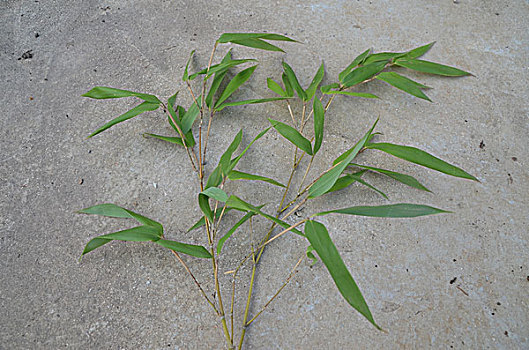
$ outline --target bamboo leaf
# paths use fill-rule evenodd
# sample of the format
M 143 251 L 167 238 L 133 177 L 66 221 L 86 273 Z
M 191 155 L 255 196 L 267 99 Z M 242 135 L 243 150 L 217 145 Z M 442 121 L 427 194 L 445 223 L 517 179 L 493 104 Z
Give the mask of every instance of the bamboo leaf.
M 257 66 L 253 66 L 240 72 L 236 75 L 234 77 L 228 84 L 215 104 L 215 109 L 219 106 L 227 99 L 245 82 L 250 78 Z
M 271 128 L 272 127 L 268 127 L 257 135 L 248 145 L 237 157 L 231 160 L 231 163 L 229 168 L 228 169 L 228 174 L 235 167 L 243 156 L 253 144 L 255 142 L 267 133 Z
M 209 221 L 211 223 L 213 220 L 213 212 L 209 204 L 209 197 L 206 195 L 202 193 L 201 192 L 198 196 L 198 201 L 199 207 L 205 216 Z
M 367 170 L 363 170 L 353 174 L 348 174 L 337 179 L 335 183 L 326 193 L 334 192 L 345 188 L 351 185 L 357 181 Z
M 168 108 L 170 108 L 174 111 L 176 100 L 176 98 L 179 93 L 179 91 L 177 91 L 177 92 L 168 98 L 168 102 L 167 104 Z
M 349 66 L 346 67 L 339 75 L 339 81 L 343 83 L 345 76 L 349 74 L 354 68 L 363 63 L 365 59 L 369 54 L 371 50 L 372 49 L 368 49 L 356 57 Z
M 217 41 L 219 43 L 224 43 L 233 42 L 233 40 L 256 39 L 260 39 L 276 41 L 281 41 L 298 42 L 295 40 L 282 35 L 277 34 L 265 33 L 223 33 Z
M 184 146 L 184 142 L 183 144 L 181 137 L 173 137 L 165 136 L 149 133 L 145 133 L 144 135 L 159 139 L 168 142 L 180 145 L 180 146 Z M 195 141 L 191 132 L 187 132 L 189 133 L 185 135 L 186 143 L 187 147 L 192 147 L 195 145 Z
M 189 58 L 186 64 L 183 75 L 182 80 L 185 81 L 189 80 L 189 76 L 188 71 L 190 63 L 195 52 L 195 50 L 192 50 L 190 54 Z
M 291 225 L 277 218 L 267 214 L 261 211 L 259 207 L 256 207 L 244 201 L 237 196 L 231 195 L 226 203 L 228 206 L 239 210 L 252 212 L 265 218 L 273 222 L 286 229 L 290 228 Z M 291 231 L 299 235 L 304 236 L 298 229 L 293 228 Z
M 365 65 L 367 65 L 376 62 L 382 62 L 387 63 L 395 59 L 402 57 L 406 55 L 406 53 L 388 52 L 382 52 L 378 53 L 372 54 L 367 57 L 363 63 Z
M 250 174 L 248 173 L 233 170 L 231 171 L 230 171 L 227 178 L 233 181 L 236 180 L 251 180 L 268 182 L 269 183 L 280 187 L 284 187 L 286 186 L 270 178 L 262 176 Z
M 242 64 L 249 62 L 254 62 L 258 60 L 252 59 L 239 59 L 237 60 L 228 60 L 211 66 L 208 71 L 207 67 L 193 74 L 189 78 L 189 80 L 194 80 L 197 76 L 201 75 L 205 75 L 205 79 L 209 79 L 213 75 L 217 73 L 225 73 L 230 68 Z
M 342 259 L 336 247 L 332 241 L 327 230 L 323 224 L 315 221 L 308 221 L 305 225 L 305 233 L 308 240 L 328 270 L 338 289 L 346 301 L 356 310 L 361 314 L 378 329 L 382 329 L 376 323 L 362 294 Z
M 274 92 L 279 95 L 283 97 L 286 97 L 286 93 L 280 85 L 276 82 L 270 78 L 267 78 L 267 87 Z
M 105 203 L 83 209 L 77 212 L 83 214 L 96 215 L 115 218 L 128 218 L 135 219 L 139 223 L 143 225 L 156 227 L 160 229 L 163 228 L 161 224 L 153 220 L 129 210 L 118 206 L 114 204 L 110 203 Z
M 378 121 L 378 118 L 371 128 L 355 146 L 343 154 L 338 158 L 343 158 L 339 162 L 335 164 L 333 168 L 332 168 L 321 176 L 308 190 L 309 198 L 314 198 L 322 195 L 326 193 L 329 189 L 333 187 L 339 177 L 347 166 L 356 156 L 360 150 L 364 147 L 373 131 Z
M 222 248 L 224 244 L 233 234 L 238 228 L 253 216 L 257 214 L 251 212 L 249 212 L 241 218 L 224 236 L 220 239 L 217 245 L 217 255 L 220 255 L 221 253 Z
M 247 38 L 249 39 L 234 40 L 230 41 L 234 44 L 268 51 L 281 52 L 285 52 L 282 49 L 274 45 L 260 39 L 256 38 Z
M 189 232 L 196 229 L 201 227 L 205 225 L 205 217 L 203 216 L 196 222 L 186 231 Z M 216 221 L 219 218 L 222 211 L 222 210 L 218 208 L 214 215 Z M 234 209 L 227 207 L 226 208 L 224 211 L 225 214 Z
M 134 92 L 130 91 L 108 87 L 97 86 L 99 87 L 95 87 L 81 96 L 90 98 L 95 99 L 107 99 L 129 97 L 137 97 L 147 102 L 155 104 L 160 104 L 161 102 L 156 96 L 149 94 Z
M 428 88 L 427 86 L 418 83 L 410 79 L 400 75 L 394 72 L 381 72 L 376 78 L 376 79 L 384 81 L 391 85 L 408 93 L 419 98 L 426 100 L 431 102 L 427 95 L 425 95 L 421 89 Z
M 352 96 L 356 97 L 369 98 L 379 98 L 379 97 L 375 95 L 370 93 L 352 92 L 348 91 L 333 90 L 329 90 L 325 92 L 322 93 L 327 94 L 336 94 Z
M 161 236 L 161 232 L 158 227 L 148 226 L 139 226 L 133 228 L 120 231 L 104 235 L 99 236 L 89 241 L 82 252 L 82 256 L 92 251 L 113 240 L 128 241 L 140 242 L 155 241 L 160 240 Z
M 469 174 L 463 170 L 440 159 L 435 157 L 424 151 L 413 147 L 397 145 L 389 143 L 369 143 L 366 148 L 379 150 L 405 160 L 452 176 L 478 181 L 475 177 Z
M 313 153 L 316 154 L 319 150 L 321 146 L 323 138 L 324 124 L 324 116 L 325 112 L 323 106 L 321 102 L 318 98 L 315 98 L 313 102 L 314 126 L 314 134 L 315 136 Z
M 200 106 L 196 103 L 201 104 L 202 98 L 203 97 L 199 96 L 196 102 L 194 100 L 191 106 L 183 116 L 181 116 L 181 129 L 184 134 L 187 134 L 191 129 L 194 122 L 199 114 L 200 110 Z
M 418 48 L 410 50 L 405 54 L 404 58 L 409 59 L 415 59 L 423 55 L 428 52 L 435 43 L 435 41 L 426 45 L 418 47 Z
M 315 216 L 320 216 L 334 213 L 352 215 L 373 217 L 396 218 L 409 218 L 445 213 L 450 213 L 449 211 L 445 211 L 440 209 L 425 205 L 402 203 L 397 204 L 374 206 L 357 206 L 321 212 L 314 215 Z
M 116 118 L 110 121 L 99 128 L 88 137 L 90 138 L 104 131 L 117 124 L 125 121 L 134 117 L 138 116 L 138 115 L 148 111 L 153 111 L 159 108 L 160 104 L 148 102 L 144 102 Z
M 254 99 L 239 101 L 224 103 L 214 109 L 217 111 L 220 111 L 225 108 L 227 107 L 244 105 L 253 104 L 265 103 L 275 101 L 289 99 L 286 97 L 277 97 L 273 98 L 255 99 Z
M 449 76 L 453 77 L 460 76 L 472 75 L 471 73 L 452 67 L 432 62 L 414 59 L 406 59 L 402 58 L 395 61 L 396 65 L 417 71 L 427 73 L 445 76 Z
M 393 179 L 411 187 L 424 191 L 431 192 L 431 191 L 421 184 L 418 180 L 413 177 L 409 175 L 396 172 L 378 168 L 351 163 L 350 165 L 377 172 L 385 175 Z
M 205 101 L 208 108 L 211 108 L 212 104 L 213 97 L 214 97 L 224 78 L 228 71 L 228 68 L 223 71 L 215 72 L 215 76 L 211 85 L 209 89 L 208 94 Z M 221 64 L 226 63 L 232 60 L 231 51 L 232 50 L 229 50 L 224 57 L 221 62 Z
M 340 88 L 340 84 L 336 83 L 332 83 L 321 87 L 320 90 L 325 94 L 330 93 L 328 92 L 332 90 L 330 89 L 339 88 Z
M 218 201 L 223 202 L 227 202 L 228 198 L 227 194 L 221 189 L 217 187 L 209 187 L 200 193 L 210 198 L 212 198 Z
M 307 89 L 305 91 L 307 97 L 307 101 L 308 101 L 314 96 L 317 89 L 323 79 L 325 73 L 324 68 L 324 66 L 323 61 L 320 67 L 316 73 L 311 83 Z
M 170 240 L 161 239 L 155 242 L 161 246 L 171 250 L 199 258 L 211 259 L 212 257 L 211 253 L 207 251 L 205 247 L 199 245 L 195 245 L 178 242 Z
M 241 129 L 234 138 L 232 142 L 228 147 L 226 151 L 224 152 L 219 161 L 219 166 L 221 170 L 222 175 L 225 176 L 231 171 L 231 158 L 233 154 L 233 152 L 235 152 L 239 146 L 242 139 L 242 129 Z
M 268 118 L 273 127 L 284 137 L 296 146 L 308 154 L 313 155 L 311 142 L 302 135 L 294 128 L 290 126 L 275 120 Z
M 292 86 L 286 73 L 282 73 L 282 80 L 284 84 L 285 87 L 286 97 L 293 97 L 294 95 L 294 91 Z
M 293 88 L 297 93 L 299 98 L 303 100 L 303 101 L 307 101 L 307 95 L 305 92 L 302 88 L 293 70 L 286 62 L 282 62 L 284 70 L 289 82 Z
M 371 78 L 385 68 L 386 62 L 382 61 L 383 62 L 376 62 L 363 66 L 359 67 L 355 69 L 345 77 L 342 83 L 345 88 L 348 88 L 363 82 L 364 81 Z
M 306 252 L 306 256 L 310 259 L 311 259 L 311 266 L 313 266 L 318 260 L 313 253 L 314 249 L 311 244 L 307 248 Z

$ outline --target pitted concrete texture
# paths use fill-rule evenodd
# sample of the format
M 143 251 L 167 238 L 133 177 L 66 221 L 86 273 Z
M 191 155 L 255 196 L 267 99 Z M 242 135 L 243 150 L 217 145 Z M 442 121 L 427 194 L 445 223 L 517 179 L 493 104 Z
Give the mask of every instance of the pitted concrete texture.
M 282 59 L 290 63 L 306 86 L 323 59 L 326 67 L 326 83 L 332 82 L 353 57 L 371 46 L 376 51 L 404 50 L 437 41 L 425 58 L 471 71 L 476 77 L 450 79 L 409 72 L 405 74 L 429 86 L 433 104 L 410 96 L 377 81 L 361 89 L 382 97 L 378 100 L 338 97 L 327 113 L 324 145 L 308 177 L 312 179 L 361 136 L 379 115 L 380 140 L 419 147 L 478 176 L 480 183 L 448 177 L 373 151 L 363 153 L 358 161 L 411 174 L 434 192 L 421 192 L 373 174 L 365 178 L 388 194 L 390 202 L 359 186 L 316 200 L 299 213 L 300 218 L 317 210 L 364 204 L 423 203 L 450 210 L 455 213 L 409 220 L 360 218 L 334 215 L 321 217 L 385 333 L 376 330 L 343 300 L 321 262 L 311 267 L 306 260 L 277 300 L 248 329 L 245 349 L 529 349 L 529 213 L 528 132 L 529 2 L 468 0 L 418 1 L 237 1 L 78 1 L 4 1 L 0 3 L 1 120 L 0 202 L 0 349 L 220 349 L 225 346 L 218 320 L 168 251 L 149 244 L 113 242 L 77 261 L 84 245 L 94 236 L 130 226 L 124 221 L 74 214 L 79 209 L 102 202 L 116 203 L 163 222 L 168 238 L 193 243 L 204 243 L 203 232 L 184 232 L 201 215 L 196 205 L 196 182 L 184 151 L 162 142 L 141 137 L 144 132 L 170 134 L 162 111 L 145 114 L 86 141 L 90 132 L 137 103 L 129 99 L 97 101 L 79 97 L 93 86 L 102 85 L 153 93 L 166 98 L 181 89 L 178 103 L 191 104 L 180 77 L 191 49 L 197 50 L 192 70 L 207 64 L 212 45 L 222 32 L 272 32 L 290 35 L 302 44 L 280 43 L 286 54 L 234 47 L 234 57 L 257 57 L 261 63 L 245 88 L 235 94 L 236 99 L 272 97 L 265 84 L 267 76 L 278 79 Z M 208 173 L 240 127 L 244 128 L 243 146 L 268 125 L 268 117 L 288 122 L 286 105 L 279 103 L 226 109 L 215 118 L 209 148 Z M 255 314 L 279 287 L 308 244 L 300 237 L 288 234 L 267 249 L 259 269 L 251 314 Z M 287 142 L 271 131 L 248 152 L 238 168 L 287 182 L 292 151 Z M 226 244 L 219 271 L 226 300 L 230 286 L 228 274 L 248 249 L 249 234 L 242 230 Z M 280 191 L 268 184 L 247 183 L 227 186 L 227 190 L 256 204 L 276 201 Z M 209 261 L 184 258 L 210 296 L 213 292 Z M 244 267 L 238 286 L 236 313 L 242 312 L 250 267 Z M 256 235 L 268 226 L 264 221 L 255 220 Z M 218 57 L 230 47 L 221 45 Z M 307 163 L 294 180 L 299 181 Z

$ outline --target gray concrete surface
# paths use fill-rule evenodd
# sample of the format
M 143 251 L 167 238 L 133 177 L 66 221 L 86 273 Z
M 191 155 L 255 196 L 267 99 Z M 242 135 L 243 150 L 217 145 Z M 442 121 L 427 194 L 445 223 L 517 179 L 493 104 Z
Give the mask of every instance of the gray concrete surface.
M 413 174 L 435 193 L 421 193 L 372 175 L 369 180 L 388 193 L 392 202 L 425 203 L 452 210 L 454 214 L 411 220 L 383 220 L 334 216 L 322 218 L 364 294 L 376 319 L 389 333 L 377 332 L 342 300 L 321 262 L 311 268 L 304 262 L 292 283 L 248 331 L 246 349 L 521 349 L 529 347 L 528 136 L 529 3 L 525 1 L 287 1 L 1 1 L 0 6 L 1 117 L 0 202 L 0 349 L 220 349 L 224 338 L 214 316 L 168 251 L 146 244 L 113 243 L 77 261 L 84 244 L 93 236 L 127 226 L 121 221 L 76 215 L 73 211 L 102 202 L 115 202 L 163 222 L 170 238 L 201 243 L 202 233 L 185 234 L 185 229 L 201 215 L 195 205 L 195 189 L 184 151 L 140 136 L 144 132 L 169 133 L 161 112 L 154 112 L 121 125 L 88 141 L 84 137 L 136 101 L 92 101 L 79 96 L 97 84 L 168 95 L 183 87 L 180 76 L 190 50 L 198 49 L 194 68 L 206 64 L 212 43 L 224 31 L 267 31 L 287 34 L 305 43 L 284 45 L 287 54 L 267 53 L 235 47 L 235 57 L 259 57 L 260 66 L 239 98 L 271 96 L 264 84 L 266 77 L 277 77 L 281 60 L 286 58 L 306 85 L 323 59 L 326 65 L 328 83 L 360 52 L 371 46 L 376 50 L 402 50 L 437 40 L 427 58 L 473 71 L 475 78 L 445 79 L 418 74 L 409 75 L 435 88 L 428 92 L 434 103 L 424 102 L 375 81 L 367 90 L 383 97 L 376 101 L 341 98 L 329 109 L 324 156 L 316 161 L 315 168 L 322 170 L 379 116 L 383 140 L 420 147 L 469 171 L 480 179 L 481 184 L 455 179 L 373 152 L 361 156 L 361 161 Z M 282 104 L 228 109 L 215 120 L 211 143 L 211 159 L 218 157 L 241 124 L 245 129 L 244 145 L 267 125 L 266 117 L 289 118 Z M 257 282 L 254 312 L 275 292 L 307 245 L 298 237 L 286 237 L 266 252 Z M 241 163 L 240 170 L 267 173 L 285 182 L 291 152 L 278 134 L 270 133 Z M 385 204 L 376 194 L 357 187 L 316 201 L 304 211 L 358 204 Z M 229 185 L 228 191 L 262 203 L 277 199 L 277 190 L 265 184 L 246 184 L 240 187 Z M 232 269 L 249 241 L 243 232 L 228 243 L 220 273 Z M 212 292 L 208 262 L 186 259 L 198 278 Z M 238 287 L 247 286 L 248 267 Z M 184 93 L 179 102 L 191 103 Z

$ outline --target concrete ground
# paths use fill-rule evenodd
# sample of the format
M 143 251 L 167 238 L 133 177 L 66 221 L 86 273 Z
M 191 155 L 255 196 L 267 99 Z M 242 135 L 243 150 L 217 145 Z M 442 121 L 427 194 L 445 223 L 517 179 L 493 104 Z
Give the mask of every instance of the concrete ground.
M 154 93 L 165 98 L 182 89 L 179 103 L 191 104 L 180 78 L 190 50 L 198 49 L 192 70 L 206 65 L 212 45 L 222 32 L 266 31 L 287 34 L 304 44 L 282 44 L 286 55 L 235 47 L 234 57 L 258 57 L 261 63 L 245 89 L 235 95 L 238 99 L 272 96 L 265 86 L 266 77 L 278 78 L 283 58 L 293 66 L 304 85 L 309 83 L 321 60 L 325 61 L 328 83 L 358 54 L 370 46 L 377 51 L 409 49 L 433 41 L 438 41 L 425 58 L 471 71 L 476 77 L 450 79 L 410 73 L 413 78 L 434 88 L 427 92 L 433 103 L 414 98 L 377 81 L 362 90 L 378 94 L 382 100 L 336 99 L 327 114 L 326 139 L 311 178 L 357 140 L 379 115 L 380 140 L 420 147 L 478 176 L 480 183 L 448 177 L 373 151 L 362 154 L 358 161 L 412 174 L 434 192 L 421 192 L 373 175 L 366 178 L 389 195 L 391 203 L 407 202 L 430 204 L 456 213 L 409 220 L 398 220 L 329 216 L 322 218 L 384 332 L 377 331 L 342 299 L 321 262 L 311 267 L 305 260 L 288 287 L 248 330 L 247 349 L 529 349 L 529 213 L 528 133 L 529 2 L 468 0 L 416 1 L 147 1 L 5 1 L 0 2 L 1 151 L 0 168 L 0 349 L 221 349 L 224 340 L 216 318 L 183 271 L 166 250 L 147 244 L 114 242 L 77 261 L 84 245 L 93 236 L 128 226 L 123 221 L 77 215 L 73 211 L 98 203 L 113 202 L 163 222 L 169 238 L 203 244 L 203 232 L 184 233 L 200 215 L 196 205 L 196 186 L 184 150 L 140 136 L 145 132 L 169 134 L 162 111 L 146 114 L 86 141 L 86 136 L 105 122 L 127 110 L 136 100 L 96 101 L 79 97 L 93 86 L 102 85 Z M 289 120 L 283 103 L 231 108 L 218 115 L 213 125 L 208 172 L 239 128 L 245 128 L 244 145 L 268 124 L 266 117 Z M 252 315 L 273 295 L 308 244 L 300 238 L 288 235 L 265 252 L 256 285 Z M 266 174 L 285 183 L 292 151 L 277 133 L 270 132 L 247 155 L 238 169 Z M 316 200 L 298 215 L 356 204 L 383 204 L 388 202 L 363 187 L 354 188 Z M 277 201 L 278 190 L 267 184 L 228 185 L 227 190 L 257 204 Z M 248 237 L 244 230 L 227 242 L 219 273 L 230 271 L 247 251 Z M 210 263 L 185 258 L 211 295 Z M 241 313 L 249 269 L 245 268 L 238 286 L 236 312 Z M 223 289 L 227 294 L 230 279 L 222 277 Z M 256 231 L 263 230 L 267 223 L 256 221 Z

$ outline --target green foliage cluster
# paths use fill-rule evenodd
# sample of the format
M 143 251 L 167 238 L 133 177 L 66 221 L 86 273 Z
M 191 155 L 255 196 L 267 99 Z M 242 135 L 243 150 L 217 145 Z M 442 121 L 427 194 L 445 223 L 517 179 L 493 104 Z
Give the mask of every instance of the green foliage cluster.
M 178 91 L 165 102 L 154 95 L 107 87 L 95 87 L 82 96 L 97 99 L 133 97 L 143 100 L 140 104 L 97 129 L 90 138 L 113 126 L 146 112 L 162 109 L 176 135 L 166 136 L 149 133 L 145 135 L 183 147 L 196 174 L 199 185 L 197 203 L 203 215 L 189 230 L 204 229 L 206 238 L 204 245 L 196 245 L 165 239 L 162 224 L 114 204 L 102 204 L 83 209 L 80 213 L 137 220 L 139 226 L 93 238 L 86 246 L 82 254 L 86 254 L 112 241 L 152 242 L 170 250 L 184 266 L 206 300 L 220 317 L 228 348 L 235 349 L 233 307 L 235 297 L 232 293 L 230 311 L 224 307 L 218 275 L 218 265 L 225 243 L 256 215 L 270 221 L 270 229 L 263 237 L 258 247 L 253 247 L 233 272 L 233 282 L 240 267 L 247 262 L 252 263 L 252 272 L 245 311 L 240 333 L 239 350 L 243 344 L 246 329 L 263 310 L 248 320 L 256 267 L 265 248 L 270 242 L 289 232 L 297 234 L 307 241 L 307 256 L 315 261 L 315 252 L 328 270 L 339 291 L 347 302 L 377 328 L 380 329 L 355 281 L 344 263 L 325 226 L 316 220 L 320 215 L 336 214 L 388 218 L 410 218 L 448 212 L 426 205 L 403 203 L 373 206 L 355 206 L 314 213 L 292 225 L 286 221 L 292 214 L 310 200 L 348 187 L 356 183 L 372 189 L 387 199 L 387 195 L 364 180 L 364 173 L 375 172 L 420 191 L 430 191 L 413 176 L 354 162 L 357 155 L 366 150 L 377 150 L 448 175 L 473 180 L 478 179 L 463 170 L 417 148 L 389 143 L 373 142 L 378 119 L 354 145 L 329 164 L 329 168 L 318 176 L 309 185 L 303 186 L 315 156 L 319 153 L 324 137 L 326 114 L 331 103 L 338 95 L 365 98 L 379 98 L 371 93 L 350 91 L 355 87 L 377 79 L 416 97 L 431 101 L 424 92 L 428 87 L 402 75 L 402 68 L 440 76 L 457 77 L 471 74 L 459 69 L 419 59 L 432 47 L 433 43 L 404 52 L 389 52 L 373 53 L 369 49 L 360 54 L 340 73 L 336 82 L 321 86 L 325 73 L 323 62 L 308 87 L 303 89 L 292 67 L 283 61 L 280 82 L 267 78 L 267 86 L 277 97 L 234 101 L 232 95 L 254 74 L 257 64 L 243 69 L 230 78 L 227 72 L 239 66 L 256 63 L 256 59 L 232 59 L 231 48 L 219 63 L 212 64 L 219 44 L 230 44 L 271 51 L 284 51 L 270 42 L 296 42 L 283 35 L 263 33 L 225 33 L 216 41 L 208 66 L 190 74 L 190 63 L 195 51 L 192 51 L 182 77 L 194 102 L 186 109 L 177 103 Z M 242 151 L 235 155 L 241 145 L 243 130 L 239 131 L 218 161 L 216 167 L 206 175 L 205 165 L 211 122 L 224 108 L 249 104 L 267 103 L 271 101 L 285 101 L 292 124 L 269 119 L 270 126 L 257 135 Z M 291 174 L 286 185 L 266 176 L 247 173 L 237 169 L 238 163 L 252 145 L 272 129 L 291 143 L 295 150 Z M 283 195 L 276 212 L 268 213 L 263 210 L 264 205 L 253 204 L 224 190 L 226 182 L 240 180 L 263 181 L 283 189 Z M 216 297 L 211 301 L 179 253 L 212 261 Z M 310 156 L 310 162 L 293 200 L 286 203 L 287 194 L 292 187 L 292 178 L 304 156 Z M 240 212 L 238 221 L 230 228 L 221 227 L 222 218 Z M 292 101 L 298 99 L 303 107 L 300 118 L 296 118 L 291 108 Z M 295 268 L 285 283 L 263 309 L 275 298 L 295 273 Z M 308 134 L 304 127 L 312 120 L 313 128 Z M 277 226 L 283 229 L 273 236 Z M 232 321 L 228 328 L 227 314 Z M 399 74 L 392 67 L 400 67 Z

